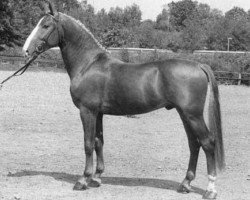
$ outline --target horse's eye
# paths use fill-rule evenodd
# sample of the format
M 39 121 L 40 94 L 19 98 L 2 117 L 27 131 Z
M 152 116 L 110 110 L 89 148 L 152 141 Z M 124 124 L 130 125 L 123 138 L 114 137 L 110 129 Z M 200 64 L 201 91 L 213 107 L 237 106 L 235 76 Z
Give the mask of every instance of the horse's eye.
M 48 29 L 50 27 L 47 25 L 43 25 L 44 30 L 45 29 Z

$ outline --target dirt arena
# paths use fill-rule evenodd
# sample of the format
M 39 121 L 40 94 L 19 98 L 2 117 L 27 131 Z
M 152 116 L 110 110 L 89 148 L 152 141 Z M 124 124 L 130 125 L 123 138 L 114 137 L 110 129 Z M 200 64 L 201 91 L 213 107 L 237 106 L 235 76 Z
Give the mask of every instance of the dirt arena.
M 84 191 L 72 191 L 73 186 L 84 169 L 84 162 L 83 133 L 78 110 L 73 105 L 69 92 L 69 79 L 66 73 L 49 70 L 30 70 L 23 75 L 7 82 L 0 92 L 0 199 L 9 200 L 80 200 L 84 199 L 93 200 L 105 199 L 110 200 L 144 200 L 148 199 L 159 200 L 191 200 L 201 199 L 207 185 L 207 177 L 205 157 L 202 150 L 198 162 L 197 176 L 193 183 L 194 193 L 180 194 L 175 191 L 184 177 L 188 164 L 189 152 L 187 140 L 180 118 L 175 110 L 168 111 L 164 109 L 132 118 L 108 116 L 104 116 L 104 152 L 106 169 L 102 179 L 103 185 L 98 188 L 94 188 Z M 242 86 L 220 86 L 225 148 L 227 166 L 226 171 L 218 176 L 217 186 L 218 194 L 217 199 L 228 200 L 250 200 L 250 88 Z M 0 80 L 11 74 L 11 71 L 0 71 Z

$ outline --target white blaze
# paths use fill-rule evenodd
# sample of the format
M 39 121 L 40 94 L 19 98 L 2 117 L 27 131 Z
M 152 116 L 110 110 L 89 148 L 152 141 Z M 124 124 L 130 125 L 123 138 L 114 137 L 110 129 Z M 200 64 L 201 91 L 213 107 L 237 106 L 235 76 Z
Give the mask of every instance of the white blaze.
M 36 34 L 39 28 L 39 26 L 44 17 L 41 19 L 40 20 L 36 26 L 26 40 L 24 46 L 23 45 L 23 50 L 26 52 L 32 40 Z

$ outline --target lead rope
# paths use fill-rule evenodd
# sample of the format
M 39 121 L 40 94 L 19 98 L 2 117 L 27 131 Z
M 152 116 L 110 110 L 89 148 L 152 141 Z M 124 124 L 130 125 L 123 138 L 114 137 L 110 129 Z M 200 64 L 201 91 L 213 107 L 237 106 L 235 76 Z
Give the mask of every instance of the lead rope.
M 33 57 L 29 59 L 27 63 L 21 68 L 14 73 L 10 76 L 3 80 L 0 84 L 0 91 L 2 88 L 4 83 L 8 81 L 10 79 L 16 76 L 19 76 L 23 74 L 27 69 L 32 62 L 36 59 L 38 55 L 34 55 Z

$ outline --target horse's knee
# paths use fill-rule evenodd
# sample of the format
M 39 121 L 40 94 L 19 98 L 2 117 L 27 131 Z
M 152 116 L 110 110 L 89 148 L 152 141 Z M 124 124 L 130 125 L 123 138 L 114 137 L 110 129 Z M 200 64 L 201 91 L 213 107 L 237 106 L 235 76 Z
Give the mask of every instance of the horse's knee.
M 101 138 L 96 137 L 95 140 L 95 149 L 97 150 L 101 148 L 102 148 L 103 144 L 103 139 Z
M 92 155 L 94 148 L 94 143 L 89 141 L 85 141 L 85 145 L 84 143 L 85 149 L 85 154 L 88 155 Z

